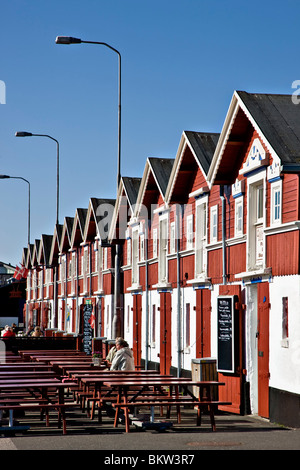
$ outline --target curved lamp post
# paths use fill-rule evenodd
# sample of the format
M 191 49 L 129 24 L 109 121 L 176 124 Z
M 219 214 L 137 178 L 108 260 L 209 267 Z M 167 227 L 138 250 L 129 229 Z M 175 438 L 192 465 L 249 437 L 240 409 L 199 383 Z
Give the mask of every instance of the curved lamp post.
M 25 132 L 24 131 L 20 132 L 16 132 L 15 135 L 17 137 L 28 137 L 35 136 L 42 137 L 46 137 L 56 142 L 57 146 L 57 187 L 56 216 L 56 224 L 59 224 L 59 144 L 58 140 L 57 140 L 49 135 L 43 134 L 34 134 L 29 132 Z
M 56 44 L 78 44 L 83 43 L 101 45 L 105 46 L 113 51 L 118 54 L 119 73 L 118 74 L 118 133 L 118 154 L 117 175 L 117 192 L 119 186 L 121 175 L 120 176 L 121 154 L 121 55 L 119 51 L 105 42 L 86 41 L 78 38 L 63 36 L 56 36 Z
M 8 178 L 15 179 L 20 179 L 24 181 L 28 184 L 28 246 L 30 243 L 30 182 L 26 179 L 22 177 L 18 177 L 6 175 L 0 175 L 0 179 L 10 179 Z
M 121 55 L 119 51 L 113 47 L 108 44 L 104 42 L 85 41 L 78 38 L 63 36 L 56 36 L 56 44 L 77 44 L 84 43 L 91 44 L 102 45 L 108 48 L 117 53 L 118 57 L 118 63 L 119 67 L 118 76 L 118 90 L 119 94 L 118 99 L 118 152 L 117 175 L 117 193 L 118 191 L 121 175 L 120 176 L 121 154 Z M 116 244 L 115 267 L 115 304 L 114 308 L 113 331 L 113 337 L 115 338 L 121 335 L 121 323 L 120 284 L 120 266 L 121 248 L 120 244 Z

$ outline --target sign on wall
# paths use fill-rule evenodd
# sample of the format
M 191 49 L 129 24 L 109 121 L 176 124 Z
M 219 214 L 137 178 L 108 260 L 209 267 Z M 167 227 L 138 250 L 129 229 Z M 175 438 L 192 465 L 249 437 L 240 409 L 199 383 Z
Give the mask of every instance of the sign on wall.
M 217 372 L 235 373 L 235 331 L 234 327 L 235 315 L 235 296 L 219 296 L 217 300 L 217 331 L 218 339 L 217 344 L 218 348 L 217 357 Z
M 91 318 L 93 311 L 93 306 L 91 301 L 90 300 L 86 300 L 86 302 L 83 308 L 83 351 L 87 354 L 91 354 L 92 352 L 92 342 L 93 332 L 91 324 Z

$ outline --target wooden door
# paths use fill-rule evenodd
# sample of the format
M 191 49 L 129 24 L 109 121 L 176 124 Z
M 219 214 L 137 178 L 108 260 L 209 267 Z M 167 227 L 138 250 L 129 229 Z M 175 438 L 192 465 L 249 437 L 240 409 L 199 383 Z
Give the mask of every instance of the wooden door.
M 161 292 L 160 295 L 160 374 L 169 374 L 171 365 L 171 292 Z
M 137 365 L 141 364 L 142 343 L 141 334 L 142 312 L 142 296 L 138 294 L 133 296 L 133 345 L 132 345 L 135 363 Z
M 258 310 L 257 315 L 258 322 L 257 327 L 257 350 L 258 358 L 257 356 L 258 372 L 258 414 L 262 417 L 269 418 L 269 340 L 269 285 L 267 282 L 258 284 L 257 299 Z
M 241 286 L 237 285 L 226 285 L 220 286 L 219 293 L 221 295 L 233 295 L 237 297 L 236 310 L 237 322 L 235 330 L 235 373 L 219 373 L 218 375 L 219 381 L 224 382 L 225 386 L 219 387 L 219 399 L 223 401 L 228 401 L 233 404 L 229 406 L 220 406 L 219 409 L 221 410 L 239 414 L 243 412 L 242 407 L 242 399 L 243 365 L 243 359 L 242 355 L 243 351 L 243 336 L 244 323 L 242 315 L 241 303 Z
M 202 358 L 211 357 L 211 291 L 207 289 L 198 289 L 196 292 L 196 358 Z

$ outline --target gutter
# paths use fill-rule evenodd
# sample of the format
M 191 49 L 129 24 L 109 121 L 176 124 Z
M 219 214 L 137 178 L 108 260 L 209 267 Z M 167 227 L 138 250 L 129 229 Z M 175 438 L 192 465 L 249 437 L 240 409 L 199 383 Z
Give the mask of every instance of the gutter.
M 226 200 L 224 194 L 224 187 L 223 184 L 220 188 L 220 196 L 222 203 L 222 255 L 223 281 L 223 285 L 226 285 L 227 281 L 226 266 Z
M 176 224 L 177 246 L 177 287 L 177 345 L 178 361 L 177 374 L 179 378 L 181 375 L 182 347 L 181 346 L 182 342 L 181 319 L 181 300 L 180 277 L 180 223 L 182 216 L 182 211 L 180 205 L 176 205 Z
M 145 298 L 146 304 L 146 326 L 145 337 L 146 335 L 145 341 L 146 345 L 145 358 L 145 367 L 146 371 L 148 369 L 149 357 L 149 310 L 148 289 L 148 226 L 145 222 L 145 240 L 144 244 L 145 254 L 145 290 L 146 300 Z

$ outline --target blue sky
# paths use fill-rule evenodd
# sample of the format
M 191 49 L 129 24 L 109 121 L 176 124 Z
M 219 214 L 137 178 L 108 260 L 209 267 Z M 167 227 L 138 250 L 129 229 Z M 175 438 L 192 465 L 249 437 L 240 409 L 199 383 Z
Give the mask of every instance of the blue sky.
M 121 175 L 126 176 L 142 176 L 147 157 L 175 158 L 182 130 L 220 132 L 234 89 L 252 92 L 292 94 L 292 81 L 300 79 L 298 53 L 300 4 L 298 0 L 272 1 L 196 0 L 52 0 L 12 0 L 1 3 L 0 52 L 0 79 L 6 86 L 6 104 L 0 104 L 0 173 L 27 178 L 31 184 L 31 242 L 45 234 L 53 234 L 56 217 L 56 144 L 48 138 L 15 138 L 15 131 L 22 131 L 50 135 L 60 142 L 60 224 L 65 216 L 74 217 L 77 207 L 88 207 L 90 197 L 115 197 L 117 168 L 118 56 L 106 47 L 93 45 L 55 45 L 55 38 L 59 35 L 79 37 L 84 40 L 106 42 L 120 51 L 122 58 L 122 150 Z M 14 264 L 21 262 L 23 247 L 27 245 L 27 186 L 22 180 L 0 180 L 0 260 Z

